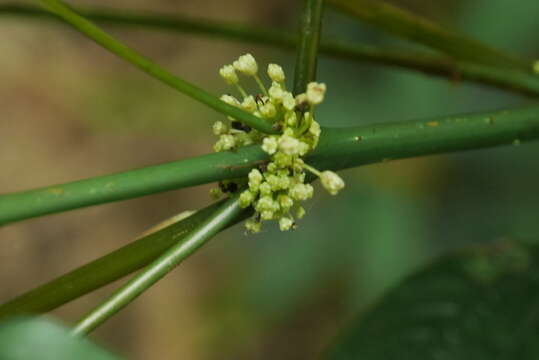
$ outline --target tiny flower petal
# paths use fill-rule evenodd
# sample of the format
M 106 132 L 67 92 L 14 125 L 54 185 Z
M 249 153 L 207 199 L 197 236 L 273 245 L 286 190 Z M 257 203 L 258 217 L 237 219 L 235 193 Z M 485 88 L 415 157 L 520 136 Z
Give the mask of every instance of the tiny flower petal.
M 271 101 L 275 103 L 279 103 L 282 101 L 284 93 L 285 93 L 282 88 L 280 84 L 276 82 L 273 82 L 271 87 L 270 87 L 268 91 L 269 95 Z
M 284 108 L 289 111 L 293 111 L 294 110 L 296 105 L 296 101 L 293 95 L 289 92 L 285 92 L 282 97 L 282 103 Z
M 253 96 L 251 95 L 247 96 L 249 97 L 244 98 L 243 102 L 241 104 L 241 108 L 248 112 L 252 113 L 256 111 L 257 109 L 257 105 Z
M 259 110 L 263 117 L 268 118 L 273 118 L 276 114 L 276 109 L 274 105 L 270 102 L 265 103 L 267 104 L 262 105 L 259 109 Z
M 240 207 L 245 208 L 249 206 L 254 201 L 255 197 L 255 195 L 249 190 L 244 190 L 240 195 L 239 199 L 239 203 Z
M 220 97 L 221 100 L 226 103 L 233 106 L 240 106 L 240 102 L 234 97 L 230 95 L 225 94 Z
M 287 155 L 292 156 L 299 154 L 300 148 L 300 141 L 293 137 L 288 135 L 284 135 L 280 137 L 279 142 L 278 141 L 279 148 L 283 153 Z
M 257 221 L 256 220 L 251 218 L 246 221 L 245 226 L 247 230 L 253 233 L 257 233 L 261 231 L 261 222 Z

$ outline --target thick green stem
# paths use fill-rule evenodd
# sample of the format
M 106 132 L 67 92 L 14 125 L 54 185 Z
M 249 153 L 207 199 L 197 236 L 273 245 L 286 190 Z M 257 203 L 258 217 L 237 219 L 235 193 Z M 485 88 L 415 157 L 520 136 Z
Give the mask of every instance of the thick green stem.
M 212 108 L 217 111 L 235 118 L 256 129 L 266 133 L 273 133 L 277 132 L 272 128 L 272 124 L 264 120 L 233 106 L 229 105 L 198 87 L 170 73 L 149 59 L 137 53 L 137 52 L 123 44 L 71 9 L 60 1 L 56 0 L 39 0 L 47 10 L 56 15 L 93 40 L 97 43 L 153 77 L 161 81 L 188 96 Z
M 471 81 L 505 90 L 532 96 L 539 96 L 539 76 L 535 76 L 526 71 L 503 69 L 493 66 L 485 66 L 448 58 L 427 54 L 387 50 L 360 44 L 355 44 L 342 41 L 326 41 L 322 40 L 319 49 L 320 53 L 338 58 L 389 66 L 422 72 L 431 75 L 446 78 L 456 82 L 465 81 Z M 297 37 L 289 32 L 243 24 L 211 21 L 207 19 L 200 19 L 163 15 L 145 15 L 107 10 L 78 10 L 77 11 L 92 20 L 110 25 L 133 27 L 138 28 L 142 27 L 159 30 L 184 33 L 200 34 L 212 37 L 264 45 L 274 46 L 287 50 L 292 50 L 296 49 Z M 21 15 L 33 18 L 56 19 L 48 13 L 36 8 L 18 5 L 0 5 L 0 15 Z
M 179 241 L 184 241 L 187 235 L 216 211 L 223 202 L 219 202 L 211 205 L 182 220 L 172 224 L 154 233 L 144 236 L 102 257 L 88 263 L 57 278 L 27 292 L 0 306 L 0 319 L 25 314 L 38 314 L 50 311 L 66 303 L 91 292 L 101 287 L 111 283 L 148 265 L 172 246 Z M 250 216 L 251 212 L 247 209 L 236 221 L 240 221 Z
M 532 62 L 501 51 L 493 48 L 478 41 L 444 28 L 422 17 L 379 0 L 329 0 L 333 5 L 347 13 L 356 17 L 363 21 L 376 26 L 394 35 L 415 41 L 443 52 L 455 58 L 481 64 L 519 69 L 525 71 L 531 72 L 533 67 Z
M 114 293 L 114 294 L 84 317 L 72 330 L 72 335 L 83 335 L 87 334 L 111 317 L 139 296 L 177 266 L 186 258 L 202 246 L 215 235 L 236 219 L 242 211 L 238 201 L 239 193 L 230 198 L 223 204 L 203 222 L 194 229 L 183 239 L 160 256 L 143 270 Z
M 349 128 L 324 128 L 319 145 L 306 161 L 317 168 L 337 170 L 386 160 L 510 144 L 517 139 L 522 142 L 539 138 L 539 105 L 502 111 L 452 116 L 427 120 L 418 120 Z M 262 164 L 268 157 L 257 144 L 233 151 L 210 154 L 160 165 L 22 192 L 0 195 L 0 225 L 29 218 L 97 204 L 138 197 L 164 191 L 202 184 L 224 179 L 246 176 L 252 167 Z
M 301 17 L 300 36 L 296 58 L 295 74 L 293 92 L 297 94 L 305 92 L 307 84 L 316 79 L 317 61 L 318 51 L 321 31 L 324 2 L 323 0 L 304 0 L 304 9 Z

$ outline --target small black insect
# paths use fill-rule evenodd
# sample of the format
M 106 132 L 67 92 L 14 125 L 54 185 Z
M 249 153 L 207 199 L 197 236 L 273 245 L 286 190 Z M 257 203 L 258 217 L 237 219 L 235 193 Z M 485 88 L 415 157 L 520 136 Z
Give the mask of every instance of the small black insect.
M 221 181 L 221 182 L 218 183 L 219 187 L 223 193 L 232 193 L 237 191 L 238 189 L 238 185 L 234 182 L 229 182 L 225 183 Z
M 263 96 L 262 94 L 257 94 L 255 98 L 255 103 L 256 101 L 257 105 L 264 105 L 267 101 L 268 100 L 264 101 Z
M 251 127 L 248 126 L 238 121 L 232 121 L 231 123 L 231 127 L 236 130 L 239 130 L 247 132 L 251 131 Z
M 260 222 L 261 220 L 261 214 L 257 212 L 255 215 L 255 220 L 256 222 Z

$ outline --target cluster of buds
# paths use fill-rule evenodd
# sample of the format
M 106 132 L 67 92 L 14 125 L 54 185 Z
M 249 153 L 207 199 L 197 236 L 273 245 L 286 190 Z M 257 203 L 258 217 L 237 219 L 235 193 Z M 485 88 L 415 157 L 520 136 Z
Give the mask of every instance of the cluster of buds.
M 224 65 L 219 72 L 225 81 L 236 88 L 241 96 L 241 101 L 230 95 L 223 95 L 220 100 L 237 107 L 269 122 L 282 131 L 279 135 L 264 134 L 229 117 L 227 122 L 219 121 L 213 125 L 213 133 L 220 137 L 214 146 L 215 151 L 226 151 L 253 144 L 260 144 L 263 151 L 270 155 L 270 161 L 259 168 L 252 169 L 248 176 L 247 189 L 240 194 L 240 206 L 246 208 L 252 205 L 256 214 L 246 222 L 246 228 L 252 232 L 260 232 L 263 221 L 274 220 L 278 221 L 280 229 L 284 231 L 295 227 L 295 220 L 304 217 L 305 210 L 300 203 L 313 197 L 313 187 L 305 182 L 307 171 L 319 177 L 323 186 L 330 194 L 335 195 L 344 187 L 344 182 L 337 174 L 331 171 L 321 172 L 304 162 L 302 158 L 317 146 L 321 132 L 320 126 L 313 117 L 314 108 L 323 101 L 326 89 L 325 83 L 309 82 L 305 93 L 295 96 L 287 90 L 285 83 L 285 75 L 282 67 L 276 64 L 268 64 L 267 74 L 272 83 L 267 90 L 258 74 L 258 65 L 251 54 L 241 55 L 232 65 Z M 240 84 L 238 73 L 253 78 L 262 93 L 255 96 L 248 95 Z M 230 181 L 220 184 L 220 188 L 211 190 L 213 195 L 219 195 L 230 187 Z

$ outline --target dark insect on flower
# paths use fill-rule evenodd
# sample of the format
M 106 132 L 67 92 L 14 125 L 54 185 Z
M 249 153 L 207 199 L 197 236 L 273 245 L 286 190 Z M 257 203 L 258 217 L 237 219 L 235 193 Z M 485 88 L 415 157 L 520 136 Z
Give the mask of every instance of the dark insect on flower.
M 259 165 L 258 166 L 259 171 L 263 173 L 267 172 L 268 164 L 269 163 L 265 162 Z
M 256 222 L 260 222 L 261 220 L 261 213 L 257 212 L 256 212 L 255 216 L 255 220 Z
M 238 185 L 234 182 L 226 182 L 220 181 L 218 184 L 222 192 L 227 193 L 232 193 L 237 191 L 238 189 Z
M 232 121 L 231 123 L 231 127 L 236 130 L 240 130 L 242 131 L 249 132 L 251 129 L 252 128 L 238 121 Z
M 257 105 L 264 105 L 267 101 L 268 100 L 264 101 L 263 96 L 262 94 L 257 94 L 255 98 L 255 103 L 256 101 Z

